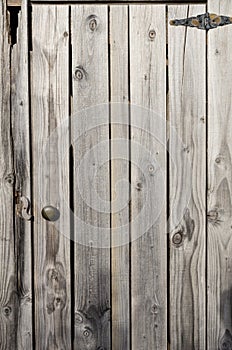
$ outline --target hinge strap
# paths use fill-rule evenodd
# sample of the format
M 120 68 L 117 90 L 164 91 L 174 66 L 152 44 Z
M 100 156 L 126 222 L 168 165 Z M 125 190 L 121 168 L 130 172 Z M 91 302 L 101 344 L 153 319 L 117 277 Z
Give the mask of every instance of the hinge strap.
M 207 30 L 214 29 L 220 26 L 229 25 L 227 24 L 232 24 L 232 17 L 228 17 L 226 16 L 213 14 L 206 12 L 206 13 L 199 15 L 195 17 L 191 17 L 183 19 L 175 19 L 170 21 L 170 25 L 178 26 L 180 25 L 198 28 L 198 29 Z

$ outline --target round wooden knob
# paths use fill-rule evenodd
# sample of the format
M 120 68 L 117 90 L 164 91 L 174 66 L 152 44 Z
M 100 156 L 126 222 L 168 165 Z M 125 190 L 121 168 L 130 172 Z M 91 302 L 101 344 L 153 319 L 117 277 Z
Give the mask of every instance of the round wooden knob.
M 60 215 L 60 213 L 58 209 L 54 207 L 49 205 L 50 206 L 46 206 L 43 208 L 41 213 L 42 213 L 43 218 L 49 221 L 57 221 L 59 219 Z

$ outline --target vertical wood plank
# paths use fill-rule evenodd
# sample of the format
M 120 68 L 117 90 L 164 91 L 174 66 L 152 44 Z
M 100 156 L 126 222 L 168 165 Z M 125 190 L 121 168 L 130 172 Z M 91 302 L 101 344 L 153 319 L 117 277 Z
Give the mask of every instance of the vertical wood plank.
M 166 126 L 166 31 L 165 6 L 136 5 L 130 7 L 130 64 L 131 110 L 131 178 L 132 203 L 131 234 L 132 239 L 131 248 L 131 270 L 132 320 L 132 349 L 167 349 L 167 271 L 166 267 L 167 261 L 166 218 L 166 153 L 165 140 Z
M 30 165 L 30 148 L 29 111 L 29 88 L 28 84 L 29 78 L 28 45 L 28 5 L 27 0 L 23 0 L 21 10 L 18 16 L 18 20 L 17 43 L 12 47 L 11 60 L 11 107 L 12 129 L 12 135 L 14 142 L 14 166 L 16 178 L 15 189 L 17 196 L 16 201 L 16 205 L 21 205 L 20 196 L 26 196 L 31 202 Z M 32 285 L 31 281 L 32 275 L 32 261 L 31 256 L 32 252 L 31 231 L 31 221 L 27 221 L 16 214 L 15 223 L 15 235 L 17 256 L 19 305 L 18 321 L 17 336 L 17 345 L 18 349 L 32 349 Z
M 14 179 L 13 158 L 12 149 L 10 105 L 10 46 L 8 41 L 9 37 L 6 5 L 5 1 L 1 1 L 0 6 L 0 46 L 1 58 L 0 81 L 0 153 L 0 176 L 1 180 L 0 193 L 0 280 L 0 343 L 2 349 L 17 349 L 16 343 L 18 307 L 17 286 L 16 263 L 14 240 L 14 209 L 13 205 L 14 191 Z
M 73 114 L 71 123 L 72 133 L 72 142 L 74 154 L 74 178 L 75 248 L 75 330 L 74 349 L 101 348 L 109 349 L 111 344 L 109 323 L 110 313 L 110 190 L 109 155 L 109 116 L 108 105 L 109 95 L 108 62 L 108 6 L 83 6 L 77 5 L 71 7 L 72 55 L 73 89 Z
M 46 6 L 34 5 L 32 9 L 32 41 L 33 49 L 31 66 L 32 72 L 31 90 L 32 98 L 32 118 L 33 168 L 34 222 L 34 250 L 35 260 L 34 273 L 35 295 L 35 329 L 36 349 L 71 349 L 71 337 L 70 286 L 70 243 L 69 239 L 70 227 L 70 219 L 65 207 L 69 205 L 69 134 L 68 130 L 61 128 L 62 122 L 67 120 L 69 113 L 69 10 L 67 6 L 46 5 Z M 60 219 L 54 223 L 42 219 L 41 210 L 48 205 L 52 205 L 60 210 Z M 56 129 L 56 136 L 52 137 Z
M 232 126 L 231 103 L 231 87 L 232 73 L 231 58 L 232 52 L 231 43 L 232 37 L 231 26 L 208 32 L 208 197 L 207 201 L 208 213 L 208 262 L 207 266 L 208 280 L 208 311 L 207 316 L 208 346 L 207 348 L 211 350 L 231 348 L 232 330 L 232 243 L 231 235 L 232 223 L 232 205 L 231 201 L 232 185 L 232 151 L 231 134 Z M 208 2 L 208 8 L 210 12 L 230 16 L 232 15 L 232 5 L 231 1 L 227 0 L 220 1 L 216 0 Z
M 130 238 L 129 225 L 129 197 L 130 193 L 128 184 L 129 182 L 129 130 L 128 85 L 128 6 L 110 6 L 110 64 L 111 70 L 110 74 L 111 82 L 111 113 L 110 117 L 111 123 L 111 203 L 112 221 L 112 250 L 111 254 L 112 272 L 112 349 L 130 349 L 130 343 L 130 249 L 129 242 Z M 120 234 L 123 239 L 119 238 Z
M 170 136 L 169 146 L 170 174 L 169 188 L 170 194 L 170 320 L 171 324 L 170 335 L 171 349 L 205 349 L 205 343 L 205 232 L 206 228 L 205 217 L 206 152 L 206 35 L 204 31 L 187 29 L 182 27 L 173 27 L 169 25 L 168 37 L 169 87 L 169 102 Z M 205 12 L 205 5 L 197 6 L 168 6 L 169 19 L 191 17 Z

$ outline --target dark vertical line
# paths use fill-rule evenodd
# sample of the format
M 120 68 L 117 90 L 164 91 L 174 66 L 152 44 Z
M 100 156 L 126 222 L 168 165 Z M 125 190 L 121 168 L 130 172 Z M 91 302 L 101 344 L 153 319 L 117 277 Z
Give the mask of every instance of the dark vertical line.
M 74 347 L 75 331 L 75 251 L 74 234 L 75 230 L 74 223 L 74 158 L 72 140 L 72 114 L 71 116 L 72 110 L 71 104 L 72 96 L 72 43 L 71 20 L 71 6 L 69 6 L 69 177 L 70 209 L 70 277 L 71 311 L 71 349 L 75 348 Z
M 206 302 L 205 309 L 206 316 L 205 323 L 205 338 L 206 350 L 208 349 L 207 329 L 208 319 L 208 286 L 207 288 L 208 282 L 208 273 L 207 269 L 208 255 L 208 236 L 207 238 L 208 230 L 208 222 L 207 218 L 208 206 L 207 198 L 208 186 L 208 32 L 206 31 L 205 41 L 206 47 L 206 55 L 205 59 L 206 69 L 206 77 L 205 75 L 206 83 L 205 101 L 206 109 L 206 116 L 205 121 L 206 125 L 206 129 L 205 133 L 206 141 L 205 148 L 206 146 L 206 162 L 205 166 L 206 170 L 206 178 L 205 199 L 205 304 Z M 206 3 L 206 12 L 208 12 L 208 6 Z
M 130 6 L 128 6 L 128 128 L 129 148 L 128 150 L 129 160 L 128 164 L 129 168 L 129 314 L 130 330 L 129 334 L 130 340 L 129 338 L 130 349 L 132 350 L 132 232 L 131 228 L 132 210 L 132 199 L 131 194 L 132 196 L 131 185 L 131 93 L 130 82 L 131 78 L 130 63 Z
M 166 226 L 167 232 L 166 250 L 167 254 L 167 315 L 166 313 L 167 319 L 167 341 L 170 345 L 171 340 L 170 337 L 170 268 L 169 270 L 170 262 L 170 251 L 169 247 L 170 221 L 170 189 L 169 185 L 170 179 L 170 170 L 169 168 L 170 166 L 169 149 L 168 130 L 169 112 L 168 108 L 169 102 L 169 64 L 168 60 L 169 58 L 168 33 L 168 6 L 166 6 L 166 63 L 166 118 L 166 148 L 167 146 L 166 155 L 166 202 L 167 228 Z
M 108 18 L 107 17 L 108 23 L 108 90 L 109 112 L 109 189 L 110 211 L 110 263 L 110 303 L 111 307 L 110 312 L 111 313 L 110 320 L 110 349 L 112 349 L 112 295 L 112 192 L 111 194 L 112 186 L 112 164 L 111 159 L 112 155 L 111 142 L 111 55 L 110 34 L 111 34 L 110 27 L 110 7 L 108 4 L 107 8 L 108 12 L 107 14 Z
M 31 69 L 32 69 L 31 65 L 31 61 L 30 57 L 32 49 L 32 13 L 33 15 L 32 7 L 27 4 L 28 16 L 28 34 L 27 32 L 28 38 L 28 81 L 29 115 L 29 146 L 30 168 L 30 177 L 31 207 L 31 213 L 34 214 L 34 202 L 33 179 L 33 134 L 32 119 L 33 118 L 32 111 L 32 93 L 31 89 L 32 79 Z M 31 272 L 32 280 L 31 278 L 32 292 L 32 345 L 34 350 L 36 347 L 36 339 L 35 335 L 36 331 L 35 322 L 35 286 L 34 275 L 36 275 L 35 270 L 35 256 L 34 243 L 35 245 L 34 238 L 34 215 L 31 221 Z
M 15 198 L 16 184 L 15 161 L 14 136 L 13 131 L 12 108 L 12 93 L 11 89 L 12 85 L 12 51 L 14 43 L 13 32 L 14 21 L 13 10 L 9 9 L 10 20 L 9 21 L 10 29 L 10 38 L 11 42 L 10 43 L 8 59 L 9 65 L 9 77 L 5 78 L 8 78 L 10 83 L 9 86 L 9 90 L 6 92 L 9 93 L 8 99 L 9 107 L 9 126 L 10 148 L 9 152 L 11 153 L 11 162 L 10 167 L 14 177 L 14 180 L 12 188 L 12 215 L 13 213 L 12 222 L 13 233 L 14 245 L 13 244 L 14 252 L 14 257 L 15 261 L 14 266 L 14 281 L 15 285 L 14 287 L 17 291 L 17 295 L 18 299 L 14 306 L 15 308 L 14 326 L 15 328 L 14 339 L 11 344 L 15 343 L 16 348 L 17 346 L 18 320 L 19 308 L 20 303 L 19 298 L 20 298 L 19 271 L 19 254 L 18 249 L 19 251 L 18 243 L 19 245 L 18 237 L 18 233 L 16 230 L 16 212 L 15 207 L 16 203 Z M 7 16 L 7 11 L 5 15 Z M 18 18 L 18 12 L 17 15 Z

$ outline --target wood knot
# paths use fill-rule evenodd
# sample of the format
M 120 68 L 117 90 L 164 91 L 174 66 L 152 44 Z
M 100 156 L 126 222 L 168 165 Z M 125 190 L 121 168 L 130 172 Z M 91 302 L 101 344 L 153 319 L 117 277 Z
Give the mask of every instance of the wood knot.
M 153 29 L 149 31 L 149 38 L 152 42 L 155 38 L 156 36 L 156 33 L 154 29 Z
M 83 333 L 84 337 L 89 337 L 91 333 L 90 332 L 90 331 L 86 329 L 86 331 L 85 329 Z
M 97 16 L 95 15 L 91 15 L 87 17 L 87 20 L 88 26 L 91 32 L 97 31 L 96 30 L 98 26 L 98 23 Z
M 5 176 L 5 180 L 8 184 L 13 185 L 15 181 L 15 177 L 14 174 L 7 174 L 9 175 Z
M 221 220 L 220 220 L 219 216 L 219 212 L 217 208 L 210 210 L 207 214 L 207 216 L 208 222 L 216 226 L 219 225 L 220 225 Z
M 189 153 L 190 151 L 190 147 L 188 146 L 186 146 L 183 148 L 184 152 Z
M 139 191 L 141 191 L 143 186 L 142 183 L 138 182 L 136 185 L 136 189 Z
M 152 305 L 151 310 L 152 313 L 156 315 L 159 313 L 159 306 L 157 304 L 153 304 L 155 305 Z
M 179 231 L 175 233 L 172 238 L 172 242 L 176 245 L 180 245 L 182 243 L 183 237 L 183 233 L 180 231 Z
M 74 75 L 74 79 L 80 81 L 84 79 L 82 78 L 87 78 L 87 73 L 82 66 L 78 66 L 75 68 Z
M 227 328 L 219 343 L 219 350 L 232 350 L 232 336 L 229 330 Z
M 67 31 L 66 30 L 63 34 L 64 37 L 68 37 L 68 35 L 69 35 Z
M 7 317 L 9 317 L 12 312 L 12 310 L 10 306 L 5 306 L 3 309 L 3 314 Z
M 83 322 L 83 318 L 79 312 L 75 312 L 75 324 L 79 324 Z
M 150 175 L 154 175 L 155 169 L 155 168 L 151 163 L 148 167 L 148 172 L 149 170 Z
M 58 263 L 55 264 L 57 265 L 52 268 L 48 269 L 46 279 L 46 304 L 47 312 L 48 314 L 52 314 L 56 309 L 60 309 L 63 310 L 66 304 L 67 295 L 66 288 L 65 272 L 62 265 Z
M 50 273 L 51 273 L 51 277 L 50 275 L 51 279 L 53 279 L 57 281 L 58 281 L 58 271 L 54 269 L 52 269 Z
M 95 31 L 97 27 L 97 23 L 96 18 L 94 18 L 90 20 L 89 23 L 89 27 L 91 31 Z

